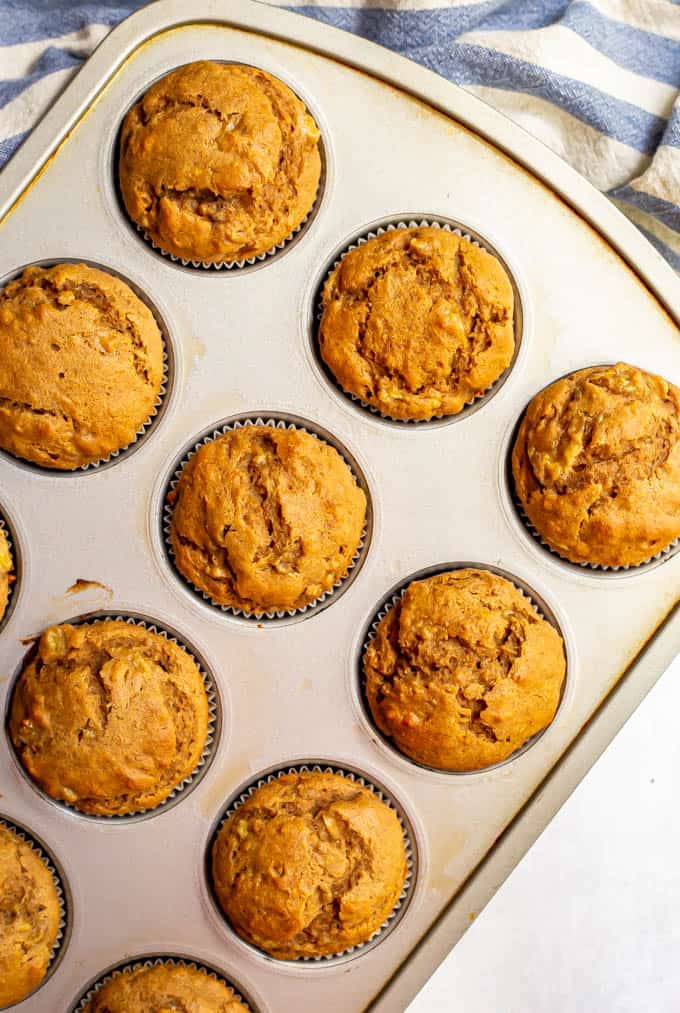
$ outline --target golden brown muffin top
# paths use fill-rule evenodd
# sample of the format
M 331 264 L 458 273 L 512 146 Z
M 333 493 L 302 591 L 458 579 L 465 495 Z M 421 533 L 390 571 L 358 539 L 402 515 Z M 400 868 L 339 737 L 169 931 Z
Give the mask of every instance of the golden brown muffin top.
M 557 709 L 566 668 L 562 638 L 512 583 L 486 570 L 458 569 L 411 583 L 404 594 L 381 621 L 364 657 L 367 697 L 376 725 L 409 757 L 428 766 L 458 771 L 477 770 L 503 760 L 550 723 Z
M 46 973 L 57 938 L 60 921 L 60 903 L 54 880 L 45 862 L 33 848 L 12 830 L 0 822 L 0 1009 L 19 1002 L 39 985 Z
M 13 563 L 9 547 L 5 533 L 2 527 L 0 527 L 0 622 L 6 611 L 9 594 L 10 584 L 12 580 Z
M 209 714 L 207 694 L 199 668 L 185 650 L 161 635 L 120 620 L 106 620 L 92 624 L 55 626 L 42 633 L 34 656 L 23 669 L 13 694 L 9 731 L 20 760 L 29 774 L 47 794 L 89 814 L 116 815 L 154 808 L 194 771 L 206 743 Z
M 185 577 L 219 604 L 256 613 L 301 608 L 332 588 L 346 574 L 362 536 L 366 512 L 366 498 L 341 455 L 335 449 L 305 432 L 262 425 L 232 430 L 201 447 L 184 468 L 175 491 L 170 495 L 174 505 L 170 534 L 178 568 Z
M 0 446 L 12 454 L 48 468 L 70 470 L 103 459 L 131 443 L 153 410 L 161 387 L 163 371 L 163 341 L 151 312 L 123 281 L 105 272 L 80 264 L 61 264 L 50 268 L 30 267 L 0 291 Z
M 323 290 L 323 315 L 318 336 L 322 358 L 343 388 L 391 418 L 409 420 L 456 414 L 476 396 L 484 392 L 509 365 L 514 352 L 513 291 L 507 273 L 496 258 L 453 233 L 432 226 L 388 231 L 349 252 L 331 274 Z
M 320 178 L 319 130 L 303 104 L 285 83 L 257 68 L 201 60 L 178 68 L 154 84 L 128 114 L 123 125 L 119 169 L 121 191 L 128 213 L 162 250 L 188 261 L 223 262 L 252 258 L 271 249 L 290 235 L 312 209 Z
M 235 931 L 245 939 L 279 959 L 292 959 L 339 953 L 370 938 L 390 915 L 402 892 L 407 870 L 403 834 L 397 815 L 370 790 L 339 774 L 324 772 L 286 774 L 261 787 L 231 815 L 220 830 L 213 848 L 213 881 L 219 903 Z
M 182 965 L 167 963 L 125 971 L 115 977 L 101 987 L 85 1007 L 84 1013 L 171 1013 L 178 1010 L 184 1013 L 245 1013 L 249 1008 L 237 998 L 232 989 L 223 982 L 209 975 L 203 970 Z
M 511 459 L 516 492 L 524 511 L 543 539 L 559 554 L 574 562 L 614 567 L 635 565 L 646 561 L 680 537 L 680 390 L 664 379 L 624 363 L 583 369 L 555 382 L 532 399 L 521 422 Z

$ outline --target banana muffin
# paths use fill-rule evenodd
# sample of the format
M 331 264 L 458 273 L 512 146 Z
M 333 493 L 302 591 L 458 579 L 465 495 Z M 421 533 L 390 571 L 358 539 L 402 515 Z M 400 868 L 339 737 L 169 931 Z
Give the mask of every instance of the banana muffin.
M 9 591 L 13 578 L 13 563 L 9 547 L 5 533 L 0 525 L 0 623 L 6 611 L 9 595 Z
M 130 217 L 160 249 L 184 260 L 212 263 L 244 260 L 263 254 L 287 238 L 304 220 L 314 204 L 320 177 L 319 129 L 305 107 L 287 85 L 262 70 L 249 66 L 202 61 L 179 67 L 154 84 L 128 114 L 122 128 L 119 167 L 120 190 Z
M 180 573 L 218 604 L 259 614 L 274 610 L 293 610 L 306 605 L 330 589 L 346 575 L 361 540 L 366 514 L 366 498 L 341 455 L 332 447 L 304 431 L 260 425 L 231 430 L 203 446 L 189 459 L 169 500 L 174 504 L 170 539 Z
M 442 770 L 475 771 L 502 761 L 550 723 L 558 707 L 566 666 L 563 641 L 552 625 L 540 617 L 526 597 L 507 580 L 488 571 L 469 568 L 451 571 L 411 583 L 400 600 L 383 617 L 364 657 L 365 692 L 375 723 L 400 751 L 417 762 Z
M 223 982 L 207 974 L 204 970 L 174 963 L 166 963 L 125 970 L 111 979 L 99 989 L 85 1007 L 83 1013 L 159 1013 L 169 1013 L 173 1010 L 184 1010 L 188 1013 L 246 1013 L 250 1008 L 238 999 L 232 989 Z
M 430 226 L 388 231 L 351 250 L 331 273 L 323 288 L 323 313 L 319 330 L 320 355 L 343 389 L 388 417 L 403 420 L 420 420 L 456 414 L 497 380 L 510 363 L 514 353 L 513 289 L 506 271 L 495 257 L 451 232 Z
M 55 626 L 45 631 L 19 677 L 12 699 L 9 725 L 11 738 L 21 763 L 34 781 L 52 798 L 63 801 L 90 815 L 118 815 L 155 808 L 196 768 L 206 742 L 210 710 L 204 683 L 197 665 L 185 650 L 161 635 L 120 620 L 107 620 L 91 624 Z
M 0 291 L 0 447 L 16 456 L 51 469 L 71 470 L 103 459 L 130 444 L 153 411 L 161 388 L 163 373 L 163 340 L 152 313 L 124 282 L 106 272 L 80 264 L 63 263 L 50 268 L 30 267 Z
M 644 563 L 680 536 L 680 389 L 662 378 L 625 363 L 583 369 L 555 382 L 533 398 L 522 419 L 512 453 L 513 484 L 523 511 L 543 540 L 559 555 L 573 562 L 608 567 L 626 567 Z
M 44 979 L 57 939 L 60 922 L 60 903 L 54 879 L 44 859 L 24 840 L 0 821 L 0 1010 L 18 1003 L 36 988 Z
M 213 846 L 213 884 L 221 908 L 235 931 L 244 939 L 277 958 L 286 960 L 335 954 L 367 941 L 391 914 L 401 894 L 408 873 L 403 833 L 396 813 L 368 789 L 339 774 L 323 772 L 286 774 L 258 788 L 224 823 Z

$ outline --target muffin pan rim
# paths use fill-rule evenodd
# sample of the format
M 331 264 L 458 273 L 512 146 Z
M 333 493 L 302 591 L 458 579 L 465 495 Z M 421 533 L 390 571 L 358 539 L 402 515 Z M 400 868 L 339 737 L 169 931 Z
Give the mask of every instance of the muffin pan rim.
M 259 962 L 283 972 L 312 977 L 343 967 L 368 954 L 401 928 L 410 911 L 417 910 L 424 882 L 427 878 L 427 853 L 418 817 L 409 800 L 403 801 L 405 793 L 400 786 L 393 787 L 381 772 L 379 777 L 370 772 L 370 766 L 343 761 L 340 756 L 334 759 L 307 756 L 280 763 L 270 764 L 239 784 L 218 807 L 201 844 L 201 894 L 216 926 L 243 951 Z M 369 789 L 397 815 L 403 834 L 407 857 L 407 875 L 399 899 L 385 921 L 368 939 L 336 954 L 286 959 L 276 957 L 246 940 L 233 928 L 220 906 L 212 881 L 212 849 L 219 832 L 230 814 L 234 812 L 262 786 L 287 774 L 307 771 L 338 773 L 358 782 Z
M 222 686 L 216 675 L 217 669 L 202 648 L 196 648 L 193 642 L 164 621 L 152 619 L 148 614 L 126 609 L 103 609 L 79 614 L 50 625 L 92 625 L 111 620 L 118 620 L 155 632 L 182 647 L 196 664 L 202 677 L 208 698 L 209 707 L 208 728 L 205 744 L 198 762 L 192 773 L 177 784 L 166 798 L 150 809 L 121 814 L 108 815 L 87 813 L 64 801 L 52 797 L 32 778 L 22 763 L 11 737 L 9 727 L 14 694 L 24 668 L 36 649 L 40 637 L 50 624 L 40 630 L 10 677 L 2 718 L 5 743 L 15 768 L 21 778 L 36 795 L 53 809 L 74 820 L 96 825 L 114 827 L 142 823 L 173 810 L 199 787 L 208 774 L 221 746 L 230 739 L 232 710 L 228 692 L 228 682 Z
M 419 211 L 387 214 L 356 228 L 324 255 L 321 270 L 314 273 L 304 293 L 301 311 L 303 342 L 306 359 L 317 380 L 327 393 L 331 392 L 336 402 L 351 412 L 353 416 L 397 432 L 436 431 L 471 417 L 501 393 L 521 367 L 528 353 L 527 349 L 531 341 L 531 306 L 528 287 L 525 283 L 520 269 L 501 244 L 476 222 L 442 214 Z M 330 275 L 348 253 L 378 236 L 394 230 L 428 226 L 442 229 L 467 239 L 496 258 L 504 269 L 510 281 L 514 297 L 514 348 L 510 363 L 484 391 L 473 397 L 457 414 L 434 416 L 428 419 L 399 419 L 388 416 L 343 388 L 321 357 L 318 338 L 322 312 L 321 300 L 324 286 Z
M 585 369 L 617 365 L 616 361 L 596 362 L 591 361 L 554 377 L 530 396 L 517 415 L 507 426 L 500 442 L 497 474 L 498 494 L 503 514 L 514 535 L 531 554 L 546 566 L 567 577 L 597 583 L 602 581 L 621 582 L 635 580 L 671 561 L 680 551 L 680 535 L 664 549 L 642 563 L 615 567 L 586 563 L 577 563 L 563 556 L 546 542 L 525 514 L 515 490 L 512 469 L 512 454 L 521 423 L 532 400 L 555 383 Z M 626 364 L 646 373 L 651 371 L 628 361 Z
M 332 195 L 333 163 L 331 132 L 318 106 L 305 90 L 289 77 L 269 69 L 261 63 L 254 67 L 280 79 L 304 105 L 319 130 L 320 175 L 314 202 L 301 222 L 287 237 L 262 254 L 239 261 L 206 262 L 185 260 L 163 250 L 133 220 L 128 213 L 123 200 L 118 177 L 118 165 L 123 124 L 129 112 L 152 86 L 174 71 L 198 61 L 188 60 L 164 71 L 138 88 L 108 135 L 102 151 L 105 168 L 101 174 L 108 212 L 114 220 L 123 225 L 127 233 L 168 265 L 182 272 L 207 277 L 238 276 L 253 273 L 280 259 L 300 243 L 322 215 Z M 226 65 L 255 66 L 246 62 L 213 57 L 208 61 Z
M 267 409 L 261 412 L 244 412 L 230 416 L 202 429 L 195 437 L 184 443 L 179 454 L 175 452 L 163 468 L 152 492 L 149 512 L 151 540 L 157 565 L 164 577 L 171 577 L 171 586 L 181 593 L 182 600 L 190 599 L 203 615 L 237 624 L 243 628 L 281 628 L 298 624 L 324 612 L 334 604 L 352 587 L 369 559 L 373 538 L 378 527 L 377 497 L 366 464 L 346 442 L 320 423 L 284 409 L 273 410 Z M 270 613 L 246 613 L 229 606 L 221 606 L 183 576 L 175 562 L 169 536 L 172 509 L 167 502 L 168 495 L 176 487 L 184 467 L 201 446 L 213 441 L 231 430 L 260 424 L 274 428 L 299 429 L 332 447 L 340 454 L 366 498 L 366 516 L 361 538 L 347 573 L 327 591 L 307 605 L 293 610 L 274 610 Z
M 24 1002 L 37 995 L 59 969 L 70 946 L 75 914 L 73 896 L 68 878 L 60 861 L 55 855 L 53 849 L 44 843 L 43 838 L 28 828 L 24 823 L 6 814 L 5 810 L 0 808 L 0 825 L 14 832 L 28 844 L 37 853 L 50 873 L 55 884 L 59 900 L 60 920 L 57 935 L 44 976 L 34 989 L 16 1002 L 2 1008 L 3 1011 L 15 1009 Z
M 21 276 L 25 270 L 32 267 L 49 268 L 63 264 L 84 265 L 115 277 L 129 287 L 133 293 L 150 311 L 161 335 L 163 350 L 163 369 L 161 385 L 154 404 L 154 409 L 137 431 L 135 439 L 125 446 L 112 452 L 106 457 L 72 469 L 51 468 L 19 457 L 0 447 L 0 458 L 21 469 L 43 477 L 56 478 L 83 478 L 91 474 L 105 472 L 134 456 L 163 425 L 174 409 L 182 381 L 179 350 L 181 345 L 168 321 L 168 314 L 160 308 L 156 299 L 151 297 L 143 285 L 118 268 L 87 257 L 66 257 L 47 257 L 24 263 L 0 277 L 0 292 L 12 281 Z
M 568 710 L 576 690 L 579 668 L 575 639 L 567 616 L 558 603 L 552 603 L 544 591 L 537 590 L 535 584 L 496 564 L 485 561 L 460 560 L 425 565 L 395 583 L 380 599 L 360 628 L 350 655 L 348 670 L 348 690 L 354 711 L 364 731 L 379 751 L 403 771 L 444 784 L 453 779 L 472 784 L 478 779 L 509 767 L 520 760 L 554 728 Z M 434 767 L 413 759 L 399 749 L 392 739 L 379 729 L 372 715 L 364 687 L 363 658 L 379 622 L 401 598 L 411 583 L 452 571 L 469 568 L 488 571 L 507 580 L 528 600 L 536 612 L 559 633 L 563 645 L 565 660 L 565 673 L 556 710 L 551 721 L 503 760 L 474 770 L 460 770 Z

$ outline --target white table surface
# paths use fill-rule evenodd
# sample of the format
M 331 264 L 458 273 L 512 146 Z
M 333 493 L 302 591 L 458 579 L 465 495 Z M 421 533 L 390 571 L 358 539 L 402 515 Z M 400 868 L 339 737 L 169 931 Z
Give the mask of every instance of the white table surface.
M 680 1002 L 680 655 L 661 679 L 470 929 L 408 1008 L 408 1013 L 628 1013 L 678 1013 Z

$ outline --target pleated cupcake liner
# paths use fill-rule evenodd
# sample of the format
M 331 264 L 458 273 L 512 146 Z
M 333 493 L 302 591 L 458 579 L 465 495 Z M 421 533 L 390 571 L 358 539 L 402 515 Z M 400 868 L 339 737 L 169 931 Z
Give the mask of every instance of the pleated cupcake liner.
M 201 675 L 208 699 L 208 732 L 202 753 L 194 770 L 177 785 L 168 796 L 152 808 L 121 814 L 101 814 L 87 813 L 65 800 L 53 798 L 34 781 L 24 767 L 19 754 L 12 744 L 16 759 L 23 773 L 37 792 L 48 801 L 87 821 L 114 824 L 139 821 L 150 818 L 170 809 L 182 801 L 201 780 L 209 768 L 215 752 L 222 720 L 218 693 L 213 675 L 188 643 L 174 632 L 157 622 L 111 612 L 80 622 L 76 618 L 67 622 L 71 626 L 94 626 L 109 621 L 121 621 L 161 636 L 183 649 L 196 665 Z
M 528 587 L 518 583 L 516 578 L 488 565 L 472 562 L 457 566 L 449 564 L 439 567 L 433 567 L 410 576 L 394 591 L 387 598 L 375 613 L 368 627 L 359 652 L 358 667 L 359 696 L 363 712 L 368 723 L 384 744 L 398 757 L 413 767 L 438 774 L 456 777 L 485 773 L 499 768 L 517 759 L 531 748 L 549 728 L 556 718 L 567 690 L 567 685 L 570 677 L 566 638 L 556 617 L 535 595 Z M 401 750 L 390 736 L 380 729 L 373 715 L 368 698 L 366 686 L 365 660 L 366 652 L 376 637 L 380 624 L 394 607 L 401 601 L 411 584 L 460 569 L 473 569 L 487 571 L 508 581 L 529 604 L 537 616 L 551 625 L 560 636 L 565 654 L 566 668 L 557 708 L 550 723 L 538 731 L 508 756 L 497 763 L 474 770 L 463 771 L 450 768 L 439 768 L 422 763 Z
M 318 289 L 314 314 L 314 345 L 324 372 L 337 390 L 370 414 L 389 423 L 410 427 L 421 427 L 453 422 L 469 414 L 469 409 L 489 400 L 504 383 L 514 366 L 519 353 L 522 339 L 522 305 L 515 306 L 514 327 L 514 339 L 515 345 L 511 361 L 499 376 L 483 390 L 472 396 L 456 414 L 436 414 L 424 419 L 403 419 L 394 417 L 367 403 L 357 395 L 345 389 L 321 357 L 319 337 L 323 311 L 323 294 L 327 281 L 348 254 L 372 240 L 388 232 L 415 228 L 432 227 L 454 234 L 498 259 L 499 255 L 495 249 L 469 233 L 464 228 L 443 219 L 425 217 L 420 219 L 399 220 L 363 233 L 344 249 L 326 272 Z M 502 264 L 512 282 L 516 301 L 520 299 L 517 285 L 510 267 L 501 259 Z
M 195 595 L 220 612 L 255 624 L 270 621 L 307 616 L 330 604 L 351 577 L 358 564 L 363 563 L 368 547 L 368 520 L 364 526 L 360 540 L 345 574 L 329 589 L 305 605 L 294 609 L 253 612 L 216 602 L 209 594 L 198 587 L 183 574 L 178 566 L 171 538 L 172 517 L 175 505 L 168 502 L 168 496 L 176 490 L 183 470 L 194 455 L 203 447 L 231 431 L 254 426 L 266 426 L 281 430 L 292 430 L 304 432 L 336 450 L 346 463 L 359 487 L 364 491 L 367 501 L 367 518 L 370 510 L 370 495 L 367 485 L 343 451 L 342 445 L 332 443 L 311 429 L 284 418 L 271 418 L 264 416 L 252 416 L 226 423 L 216 427 L 198 441 L 182 458 L 174 470 L 163 498 L 162 519 L 162 533 L 166 552 L 178 577 Z
M 121 962 L 103 973 L 91 984 L 70 1009 L 70 1013 L 83 1013 L 99 991 L 108 983 L 126 973 L 160 966 L 183 967 L 190 970 L 202 971 L 209 977 L 227 986 L 233 993 L 233 998 L 238 1000 L 246 1006 L 253 1013 L 257 1013 L 257 1009 L 241 989 L 228 978 L 212 966 L 197 959 L 180 957 L 175 955 L 160 955 L 146 956 Z
M 258 778 L 241 791 L 230 803 L 221 816 L 209 840 L 206 853 L 205 872 L 210 896 L 221 919 L 231 932 L 249 949 L 279 964 L 312 968 L 333 966 L 354 959 L 375 947 L 395 929 L 405 914 L 413 895 L 418 872 L 418 855 L 414 832 L 405 812 L 393 796 L 383 787 L 377 786 L 367 774 L 331 763 L 311 761 L 283 766 Z M 214 843 L 227 820 L 262 787 L 273 782 L 286 775 L 300 773 L 329 773 L 338 774 L 369 790 L 396 814 L 402 831 L 407 865 L 406 877 L 400 895 L 391 912 L 379 928 L 366 940 L 333 954 L 316 956 L 306 956 L 290 959 L 276 958 L 245 939 L 238 934 L 221 908 L 214 888 L 212 876 L 212 851 Z
M 44 977 L 41 981 L 29 995 L 34 995 L 51 977 L 56 970 L 65 952 L 70 932 L 70 920 L 71 914 L 67 900 L 68 894 L 65 877 L 45 845 L 38 841 L 27 828 L 0 813 L 0 825 L 14 833 L 18 839 L 27 844 L 42 862 L 50 874 L 54 883 L 59 905 L 59 922 L 57 932 Z
M 20 566 L 12 532 L 1 510 L 0 511 L 0 531 L 4 534 L 8 547 L 12 564 L 12 569 L 9 574 L 8 592 L 6 606 L 4 612 L 0 617 L 0 631 L 9 618 L 21 576 L 20 571 Z
M 514 480 L 510 471 L 509 483 L 512 503 L 523 526 L 536 542 L 546 551 L 561 563 L 577 571 L 589 572 L 597 576 L 606 577 L 624 576 L 634 574 L 638 571 L 644 573 L 673 557 L 680 548 L 680 536 L 672 541 L 668 546 L 642 562 L 637 564 L 614 566 L 584 562 L 576 562 L 563 555 L 546 541 L 527 515 L 516 491 Z M 509 453 L 513 450 L 511 445 Z

